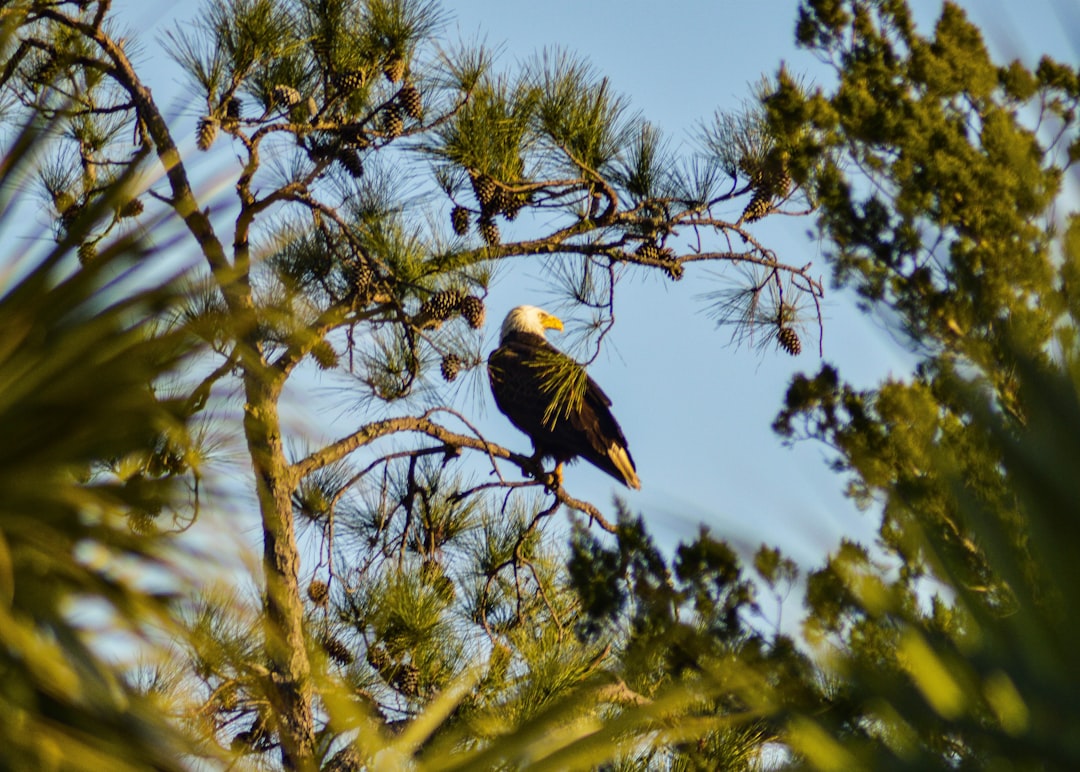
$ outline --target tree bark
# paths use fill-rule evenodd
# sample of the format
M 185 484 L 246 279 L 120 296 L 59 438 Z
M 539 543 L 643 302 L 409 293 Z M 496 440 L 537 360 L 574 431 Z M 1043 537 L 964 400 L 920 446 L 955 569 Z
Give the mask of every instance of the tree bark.
M 303 607 L 299 585 L 300 556 L 298 551 L 291 504 L 293 481 L 284 452 L 277 406 L 280 390 L 279 383 L 249 369 L 245 374 L 245 404 L 244 429 L 252 464 L 262 523 L 264 548 L 263 561 L 265 586 L 264 607 L 264 632 L 272 682 L 267 689 L 281 745 L 282 763 L 286 769 L 310 770 L 315 768 L 314 755 L 315 747 L 310 664 L 304 640 Z

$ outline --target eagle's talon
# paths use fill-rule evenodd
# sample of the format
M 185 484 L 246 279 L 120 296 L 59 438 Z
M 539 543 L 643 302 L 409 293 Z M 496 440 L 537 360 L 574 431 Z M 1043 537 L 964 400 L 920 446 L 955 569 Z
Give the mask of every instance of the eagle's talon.
M 547 476 L 543 468 L 541 451 L 536 451 L 532 456 L 528 458 L 526 462 L 523 466 L 523 471 L 529 476 L 539 482 L 543 482 Z
M 535 479 L 543 484 L 546 490 L 553 492 L 560 490 L 563 484 L 563 464 L 559 463 L 550 473 L 545 471 L 541 468 L 538 468 Z

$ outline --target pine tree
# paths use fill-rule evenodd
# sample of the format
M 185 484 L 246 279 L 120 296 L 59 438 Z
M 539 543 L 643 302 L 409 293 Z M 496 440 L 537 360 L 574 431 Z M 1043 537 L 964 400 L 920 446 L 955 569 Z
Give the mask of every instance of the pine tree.
M 510 739 L 518 728 L 549 735 L 570 710 L 600 718 L 633 709 L 629 746 L 612 739 L 608 755 L 660 743 L 646 695 L 612 681 L 618 658 L 605 642 L 574 635 L 582 601 L 570 586 L 551 517 L 563 505 L 583 511 L 600 529 L 616 530 L 598 507 L 557 486 L 517 484 L 538 471 L 528 452 L 497 446 L 428 406 L 480 368 L 488 280 L 496 261 L 543 254 L 553 287 L 611 320 L 623 263 L 682 277 L 682 257 L 722 265 L 747 258 L 747 248 L 731 251 L 730 226 L 710 216 L 711 207 L 734 200 L 731 186 L 721 184 L 727 157 L 707 141 L 684 157 L 662 157 L 660 137 L 592 69 L 567 54 L 540 60 L 516 72 L 494 73 L 488 52 L 466 48 L 451 57 L 440 47 L 442 14 L 427 0 L 377 0 L 352 13 L 342 3 L 206 3 L 199 21 L 169 36 L 169 54 L 203 104 L 194 127 L 195 145 L 237 196 L 228 207 L 192 186 L 191 124 L 161 108 L 111 32 L 122 22 L 109 7 L 100 26 L 89 27 L 92 14 L 32 6 L 10 18 L 15 55 L 5 71 L 4 96 L 59 127 L 39 149 L 54 161 L 40 177 L 56 207 L 61 243 L 99 245 L 115 228 L 135 228 L 135 217 L 94 218 L 94 212 L 131 214 L 136 191 L 110 187 L 144 159 L 163 173 L 146 203 L 145 219 L 179 229 L 205 260 L 176 318 L 208 349 L 175 386 L 184 421 L 221 421 L 221 434 L 242 439 L 264 547 L 258 609 L 233 596 L 203 599 L 186 608 L 188 668 L 179 680 L 186 714 L 223 754 L 268 756 L 257 763 L 312 770 L 323 760 L 371 759 L 407 723 L 444 695 L 458 694 L 455 713 L 415 755 L 442 748 L 481 769 L 521 752 Z M 338 439 L 318 444 L 281 418 L 281 401 L 317 369 L 354 382 Z M 471 188 L 481 216 L 459 209 L 450 223 L 463 236 L 474 219 L 483 239 L 446 239 L 445 219 L 426 216 L 446 206 L 425 193 L 442 188 L 450 201 L 465 201 Z M 819 298 L 823 288 L 814 277 L 755 241 L 749 249 L 761 265 L 798 278 L 796 293 Z M 197 487 L 203 473 L 162 439 L 154 468 Z M 45 68 L 63 74 L 79 112 L 39 97 Z M 476 481 L 459 455 L 519 472 Z M 164 516 L 152 499 L 131 525 L 152 534 Z M 391 169 L 435 167 L 431 184 L 392 174 Z M 646 242 L 664 245 L 651 261 L 636 259 L 632 246 Z M 715 252 L 701 254 L 689 231 L 714 239 Z M 150 468 L 128 478 L 135 499 Z M 461 726 L 489 727 L 459 744 Z M 499 218 L 518 222 L 502 234 Z M 477 689 L 453 691 L 473 678 Z

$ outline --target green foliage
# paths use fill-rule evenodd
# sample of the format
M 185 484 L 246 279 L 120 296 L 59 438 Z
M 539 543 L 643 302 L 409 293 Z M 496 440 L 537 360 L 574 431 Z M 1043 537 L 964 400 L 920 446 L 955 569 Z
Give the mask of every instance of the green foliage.
M 766 101 L 771 127 L 792 134 L 809 122 L 812 141 L 796 144 L 795 158 L 817 157 L 825 147 L 840 153 L 810 176 L 837 281 L 855 286 L 871 309 L 888 309 L 922 357 L 913 376 L 857 391 L 832 366 L 794 380 L 775 428 L 788 439 L 812 438 L 828 443 L 858 502 L 882 511 L 880 558 L 861 545 L 846 543 L 807 581 L 807 635 L 826 654 L 829 712 L 791 724 L 789 740 L 810 767 L 833 768 L 857 764 L 877 768 L 1072 768 L 1077 748 L 1061 738 L 1078 719 L 1058 694 L 1075 689 L 1074 667 L 1054 654 L 1074 632 L 1070 611 L 1077 585 L 1061 557 L 1070 526 L 1059 518 L 1077 492 L 1064 490 L 1074 476 L 1052 469 L 1075 462 L 1077 447 L 1066 447 L 1076 415 L 1076 318 L 1067 290 L 1075 245 L 1050 226 L 1075 135 L 1076 72 L 1045 59 L 1033 73 L 1017 62 L 1002 67 L 992 62 L 979 34 L 955 4 L 946 3 L 931 36 L 919 35 L 904 3 L 806 3 L 801 8 L 798 39 L 836 67 L 836 89 L 809 93 L 787 80 Z M 1058 120 L 1059 134 L 1037 129 L 1045 120 Z
M 1077 747 L 1066 739 L 1078 717 L 1064 696 L 1076 688 L 1075 666 L 1063 653 L 1076 632 L 1070 607 L 1077 602 L 1072 566 L 1066 557 L 1070 526 L 1058 516 L 1065 501 L 1075 501 L 1071 475 L 1058 476 L 1052 468 L 1078 458 L 1071 434 L 1060 429 L 1077 419 L 1077 389 L 1073 379 L 1029 365 L 1023 367 L 1033 398 L 1029 425 L 1020 433 L 973 393 L 968 404 L 978 426 L 990 435 L 989 445 L 1010 481 L 1017 508 L 1023 512 L 1023 541 L 1018 541 L 1016 526 L 998 508 L 973 496 L 955 459 L 939 446 L 930 449 L 936 466 L 951 484 L 953 505 L 973 530 L 1008 587 L 1010 603 L 1004 607 L 987 593 L 988 588 L 971 583 L 969 562 L 948 536 L 930 528 L 919 529 L 919 552 L 934 566 L 937 593 L 930 599 L 926 589 L 873 566 L 864 549 L 847 543 L 808 583 L 811 633 L 828 646 L 833 685 L 830 710 L 807 733 L 823 732 L 834 735 L 832 752 L 809 750 L 807 760 L 820 769 L 840 757 L 854 757 L 873 767 L 953 768 L 957 762 L 979 768 L 1002 765 L 1068 769 L 1076 763 Z
M 852 282 L 867 299 L 894 309 L 913 342 L 929 351 L 914 381 L 886 384 L 872 392 L 856 393 L 826 367 L 815 379 L 797 379 L 777 427 L 789 437 L 798 435 L 794 420 L 802 421 L 805 435 L 827 440 L 839 449 L 838 467 L 853 472 L 853 493 L 865 502 L 886 493 L 883 538 L 904 560 L 904 572 L 918 576 L 926 570 L 911 523 L 937 532 L 970 567 L 970 583 L 985 587 L 993 602 L 1008 605 L 962 518 L 950 483 L 935 469 L 935 451 L 945 449 L 962 471 L 971 495 L 993 509 L 1022 536 L 1009 479 L 998 471 L 997 451 L 990 447 L 986 433 L 971 421 L 967 393 L 972 387 L 990 389 L 1000 408 L 1021 426 L 1026 422 L 1014 351 L 1049 357 L 1066 304 L 1055 277 L 1049 229 L 1042 227 L 1062 175 L 1057 148 L 1043 147 L 1021 118 L 1019 92 L 1069 121 L 1061 106 L 1073 97 L 1049 83 L 1032 92 L 1037 79 L 1020 77 L 1018 65 L 994 67 L 976 31 L 955 7 L 947 4 L 931 40 L 918 36 L 895 3 L 870 11 L 852 12 L 852 40 L 829 45 L 841 78 L 831 98 L 820 92 L 799 97 L 793 83 L 784 84 L 770 100 L 770 114 L 779 125 L 806 118 L 833 144 L 846 143 L 851 162 L 873 183 L 864 195 L 835 168 L 824 168 L 814 182 L 822 201 L 821 226 L 835 250 L 836 279 Z
M 149 466 L 166 436 L 182 437 L 185 417 L 181 404 L 155 396 L 154 388 L 182 361 L 188 348 L 184 331 L 161 332 L 175 298 L 172 288 L 149 280 L 137 265 L 151 254 L 130 239 L 113 243 L 88 267 L 74 271 L 72 250 L 80 228 L 92 228 L 107 209 L 101 206 L 86 213 L 67 239 L 48 253 L 10 256 L 21 269 L 0 296 L 0 324 L 5 332 L 0 355 L 0 530 L 0 730 L 6 767 L 29 769 L 179 769 L 184 736 L 167 724 L 156 701 L 131 687 L 113 665 L 102 658 L 91 631 L 73 621 L 80 604 L 97 604 L 104 619 L 138 637 L 156 624 L 175 631 L 167 596 L 150 592 L 131 579 L 135 568 L 174 571 L 179 554 L 159 538 L 132 532 L 131 517 L 156 517 L 164 504 L 180 504 L 173 474 Z M 16 190 L 29 169 L 32 144 L 43 128 L 31 125 L 15 138 L 0 164 L 2 190 Z M 6 224 L 19 214 L 12 199 L 5 198 L 0 216 Z M 126 480 L 109 470 L 120 469 L 132 476 Z
M 201 143 L 213 152 L 209 127 L 233 140 L 238 211 L 218 219 L 191 189 L 170 128 L 120 54 L 59 7 L 23 4 L 10 17 L 25 46 L 5 45 L 4 92 L 50 122 L 36 134 L 47 160 L 36 172 L 56 216 L 57 248 L 0 297 L 0 426 L 4 437 L 0 537 L 0 735 L 16 766 L 176 768 L 184 752 L 305 769 L 415 765 L 419 768 L 664 769 L 1077 767 L 1076 562 L 1071 555 L 1077 466 L 1080 221 L 1070 214 L 1059 232 L 1052 214 L 1080 142 L 1075 122 L 1080 76 L 1067 64 L 993 63 L 979 33 L 950 2 L 930 34 L 917 30 L 904 1 L 806 0 L 800 9 L 796 38 L 836 69 L 833 87 L 812 88 L 784 70 L 758 84 L 754 101 L 704 127 L 698 157 L 682 157 L 584 61 L 557 51 L 537 58 L 520 75 L 494 74 L 482 49 L 436 50 L 442 14 L 427 0 L 239 0 L 207 6 L 195 33 L 172 35 L 171 51 L 206 101 Z M 813 207 L 835 279 L 899 322 L 921 359 L 914 374 L 858 390 L 829 365 L 794 380 L 775 428 L 787 439 L 825 441 L 856 502 L 882 517 L 878 544 L 842 543 L 821 567 L 804 572 L 765 545 L 751 559 L 705 530 L 667 555 L 623 507 L 609 536 L 575 524 L 568 554 L 551 516 L 567 494 L 505 476 L 495 459 L 519 455 L 433 422 L 446 408 L 411 414 L 430 370 L 450 350 L 478 363 L 478 336 L 449 311 L 434 321 L 423 304 L 440 291 L 484 286 L 499 259 L 544 253 L 551 281 L 592 316 L 588 335 L 603 338 L 625 263 L 683 276 L 680 233 L 694 232 L 693 260 L 756 261 L 707 302 L 741 339 L 780 343 L 822 291 L 807 274 L 786 267 L 745 228 L 762 215 Z M 230 594 L 176 606 L 131 584 L 122 566 L 151 566 L 177 577 L 158 533 L 198 487 L 200 453 L 187 425 L 209 405 L 237 421 L 254 474 L 264 548 L 258 603 Z M 292 460 L 276 402 L 302 361 L 359 381 L 381 405 L 334 441 Z M 133 228 L 139 161 L 156 152 L 170 168 L 150 203 L 182 223 L 207 260 L 182 300 L 131 268 L 156 256 L 108 238 Z M 142 691 L 100 660 L 69 612 L 78 599 L 102 600 L 115 623 L 138 634 L 159 619 L 188 655 L 159 665 Z M 433 181 L 481 228 L 533 211 L 535 232 L 472 242 L 410 187 L 416 158 L 435 164 Z M 583 399 L 585 368 L 565 355 L 539 362 L 553 416 Z M 806 605 L 801 640 L 781 621 L 786 599 L 798 588 Z M 499 472 L 474 481 L 452 465 L 468 449 Z M 738 224 L 715 220 L 711 209 L 751 194 Z M 189 361 L 198 385 L 173 384 L 166 399 L 162 378 Z M 194 339 L 208 343 L 213 360 L 183 358 Z M 408 431 L 426 442 L 369 444 Z M 181 712 L 187 739 L 159 718 Z
M 439 141 L 439 153 L 455 164 L 477 174 L 486 174 L 505 183 L 516 183 L 526 177 L 523 155 L 534 138 L 531 130 L 530 119 L 535 109 L 536 95 L 525 83 L 510 82 L 505 78 L 489 79 L 478 82 L 469 100 L 451 121 L 438 131 Z
M 637 133 L 627 142 L 615 164 L 615 178 L 620 186 L 628 192 L 635 203 L 664 196 L 670 183 L 670 172 L 673 162 L 660 131 L 649 123 L 642 123 Z M 712 198 L 706 194 L 705 200 Z
M 656 746 L 646 757 L 650 763 L 669 763 L 674 769 L 704 769 L 708 768 L 755 769 L 765 764 L 763 747 L 779 736 L 785 711 L 810 709 L 818 701 L 810 664 L 785 635 L 765 636 L 750 621 L 757 613 L 756 590 L 732 548 L 703 530 L 696 539 L 679 547 L 672 561 L 666 560 L 645 533 L 641 519 L 633 520 L 622 510 L 615 545 L 607 547 L 581 529 L 575 530 L 569 574 L 586 612 L 578 626 L 582 635 L 610 639 L 620 653 L 612 671 L 636 692 L 659 701 L 672 694 L 682 694 L 688 702 L 669 718 L 671 725 L 687 730 L 685 741 Z M 762 547 L 755 562 L 774 565 L 768 572 L 774 586 L 784 581 L 778 574 L 783 562 L 776 552 Z M 795 569 L 788 563 L 783 570 L 793 579 Z
M 629 138 L 627 131 L 632 126 L 624 123 L 625 104 L 622 99 L 612 93 L 608 79 L 598 77 L 594 70 L 586 64 L 562 52 L 546 52 L 533 66 L 529 77 L 538 95 L 536 114 L 539 130 L 546 139 L 565 152 L 577 171 L 591 172 L 594 177 L 597 171 L 616 159 Z
M 904 3 L 804 2 L 798 38 L 836 66 L 835 90 L 808 92 L 781 72 L 777 90 L 765 98 L 769 128 L 792 148 L 792 175 L 807 181 L 820 205 L 820 228 L 840 282 L 854 284 L 870 309 L 889 309 L 923 357 L 913 376 L 855 390 L 831 365 L 794 380 L 775 428 L 787 439 L 826 442 L 856 501 L 883 517 L 875 549 L 848 541 L 806 578 L 804 635 L 816 659 L 782 669 L 784 689 L 764 712 L 790 756 L 775 765 L 819 769 L 1074 768 L 1076 666 L 1068 652 L 1075 637 L 1076 567 L 1069 557 L 1076 500 L 1078 393 L 1074 292 L 1075 216 L 1061 235 L 1050 224 L 1075 139 L 1076 72 L 1045 59 L 1033 73 L 1018 63 L 998 67 L 956 5 L 946 4 L 931 38 L 918 35 Z M 641 532 L 623 519 L 616 549 L 577 534 L 570 570 L 588 616 L 584 632 L 625 631 L 629 664 L 651 663 L 667 677 L 706 668 L 718 640 L 736 645 L 742 670 L 767 677 L 775 665 L 730 631 L 760 637 L 724 610 L 746 608 L 731 551 L 705 537 L 679 549 L 671 570 Z M 764 586 L 795 579 L 794 568 L 773 550 L 762 549 L 754 560 Z M 706 646 L 691 633 L 700 623 L 713 632 Z M 1039 133 L 1033 125 L 1054 116 L 1056 133 Z
M 999 68 L 991 61 L 978 33 L 955 6 L 947 4 L 932 38 L 918 37 L 897 4 L 875 4 L 875 9 L 852 12 L 851 40 L 821 51 L 836 64 L 840 80 L 834 94 L 806 93 L 788 79 L 767 102 L 773 127 L 783 132 L 809 121 L 814 128 L 811 145 L 794 137 L 796 158 L 847 145 L 851 163 L 863 172 L 873 188 L 854 188 L 833 162 L 815 176 L 815 194 L 822 203 L 821 227 L 833 243 L 836 280 L 853 284 L 868 300 L 884 302 L 898 312 L 905 328 L 915 339 L 948 340 L 952 329 L 1003 352 L 1008 336 L 1022 336 L 1034 350 L 1049 333 L 1060 306 L 1052 293 L 1043 292 L 1052 275 L 1044 213 L 1061 186 L 1055 146 L 1044 147 L 1022 116 L 1025 104 L 1071 123 L 1068 108 L 1076 96 L 1044 80 L 1036 96 L 1030 74 L 1025 88 L 1016 89 L 1018 63 Z M 948 261 L 930 260 L 934 248 L 948 251 Z

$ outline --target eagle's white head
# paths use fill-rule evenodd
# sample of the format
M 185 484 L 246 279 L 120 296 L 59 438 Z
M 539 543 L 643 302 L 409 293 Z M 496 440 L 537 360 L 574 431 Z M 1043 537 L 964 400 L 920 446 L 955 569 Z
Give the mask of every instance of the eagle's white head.
M 502 324 L 500 340 L 504 340 L 511 334 L 515 332 L 531 333 L 544 337 L 547 329 L 563 330 L 563 324 L 560 319 L 538 307 L 527 305 L 523 305 L 514 308 L 507 315 Z

